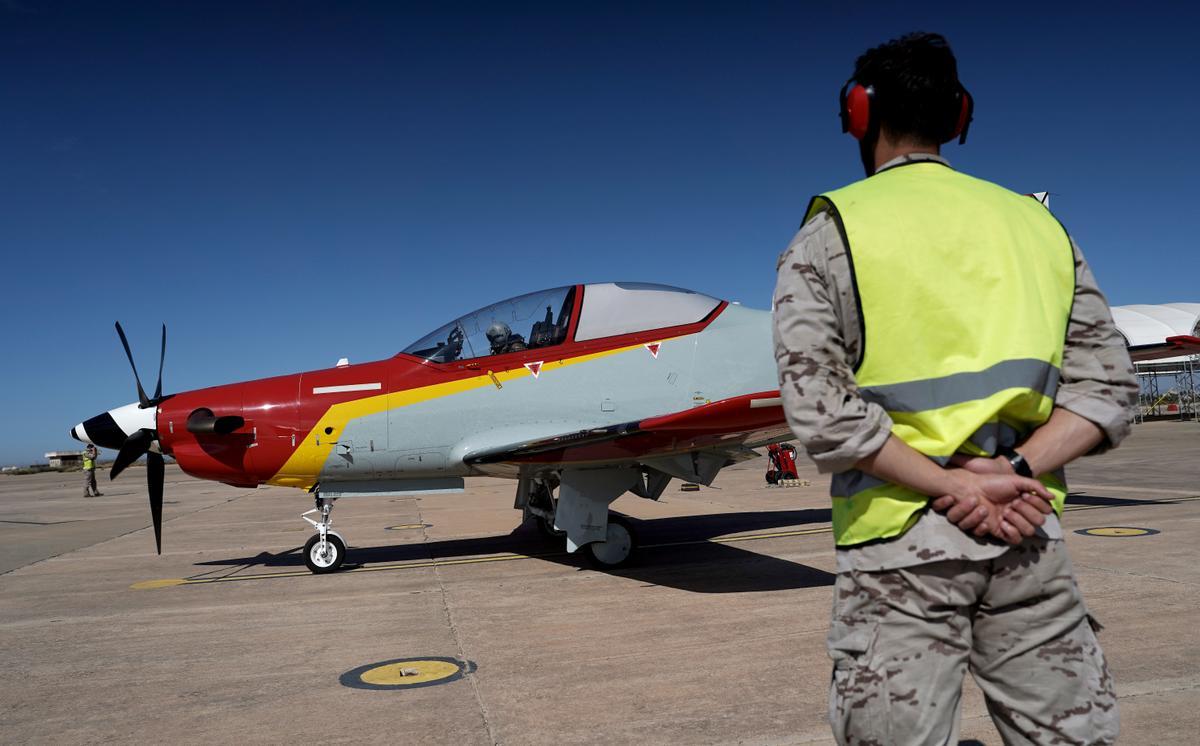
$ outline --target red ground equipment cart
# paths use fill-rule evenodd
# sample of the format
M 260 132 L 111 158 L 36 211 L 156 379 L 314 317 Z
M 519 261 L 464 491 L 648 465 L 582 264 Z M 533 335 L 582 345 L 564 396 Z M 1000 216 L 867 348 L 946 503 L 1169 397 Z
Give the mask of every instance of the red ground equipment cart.
M 780 480 L 789 479 L 797 479 L 797 473 L 795 460 L 797 453 L 796 447 L 786 443 L 768 445 L 769 467 L 766 473 L 766 483 L 771 484 L 777 484 Z

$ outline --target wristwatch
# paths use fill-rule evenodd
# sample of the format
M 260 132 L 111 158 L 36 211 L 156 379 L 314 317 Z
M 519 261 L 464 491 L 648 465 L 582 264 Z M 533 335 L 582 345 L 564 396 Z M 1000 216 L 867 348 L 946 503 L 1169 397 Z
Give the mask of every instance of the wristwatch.
M 1034 478 L 1032 470 L 1024 456 L 1009 446 L 999 446 L 996 451 L 998 456 L 1001 456 L 1008 460 L 1014 471 L 1018 475 L 1029 478 Z

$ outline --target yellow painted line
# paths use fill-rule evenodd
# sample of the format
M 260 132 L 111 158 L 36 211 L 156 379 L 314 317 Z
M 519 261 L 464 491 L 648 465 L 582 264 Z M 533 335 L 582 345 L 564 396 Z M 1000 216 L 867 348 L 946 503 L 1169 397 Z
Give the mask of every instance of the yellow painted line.
M 143 581 L 134 584 L 130 587 L 137 590 L 148 589 L 154 589 L 179 585 L 187 584 L 189 580 L 178 578 L 173 578 L 169 579 L 163 579 Z
M 703 540 L 688 540 L 676 542 L 668 542 L 643 545 L 642 548 L 647 549 L 714 543 L 722 544 L 778 538 L 786 538 L 811 535 L 823 534 L 832 532 L 832 526 L 823 526 L 789 531 L 721 537 Z

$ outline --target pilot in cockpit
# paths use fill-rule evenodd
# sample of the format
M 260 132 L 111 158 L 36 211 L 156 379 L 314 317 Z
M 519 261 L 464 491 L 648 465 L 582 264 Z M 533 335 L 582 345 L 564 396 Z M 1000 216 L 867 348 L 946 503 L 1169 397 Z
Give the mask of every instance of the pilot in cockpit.
M 486 330 L 486 336 L 490 343 L 492 355 L 527 350 L 527 344 L 521 335 L 513 333 L 508 325 L 502 322 L 495 322 Z

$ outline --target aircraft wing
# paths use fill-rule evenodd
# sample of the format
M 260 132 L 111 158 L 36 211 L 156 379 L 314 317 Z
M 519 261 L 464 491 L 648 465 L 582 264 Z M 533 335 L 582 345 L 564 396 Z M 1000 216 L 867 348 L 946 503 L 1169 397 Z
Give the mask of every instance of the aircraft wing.
M 581 463 L 603 461 L 635 461 L 641 458 L 697 450 L 728 450 L 732 453 L 781 439 L 790 434 L 782 411 L 781 400 L 776 390 L 721 400 L 674 413 L 597 428 L 569 432 L 543 438 L 488 448 L 467 454 L 463 461 L 470 465 L 543 463 Z
M 1129 347 L 1130 358 L 1135 362 L 1143 362 L 1175 357 L 1200 354 L 1200 337 L 1185 335 L 1179 335 L 1166 338 L 1162 343 Z

